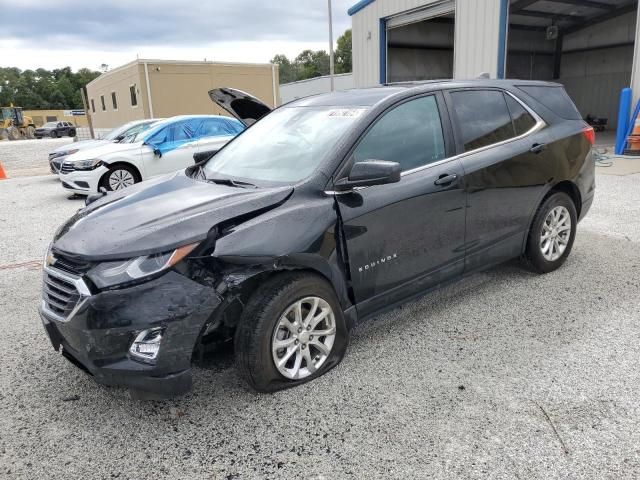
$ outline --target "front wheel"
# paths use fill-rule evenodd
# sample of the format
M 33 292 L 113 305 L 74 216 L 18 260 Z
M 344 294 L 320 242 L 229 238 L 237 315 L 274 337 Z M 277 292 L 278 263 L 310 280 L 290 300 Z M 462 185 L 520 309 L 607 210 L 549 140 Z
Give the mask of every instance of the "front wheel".
M 556 192 L 546 198 L 536 213 L 527 239 L 527 243 L 523 260 L 526 267 L 537 273 L 548 273 L 558 268 L 563 264 L 570 253 L 574 242 L 577 225 L 577 212 L 573 201 L 565 192 Z
M 109 170 L 102 178 L 99 186 L 104 188 L 108 191 L 114 191 L 124 189 L 138 182 L 136 174 L 132 168 L 125 165 L 117 165 L 110 168 Z
M 343 359 L 349 340 L 349 333 L 338 301 L 332 287 L 322 278 L 313 274 L 297 273 L 287 273 L 276 276 L 259 287 L 246 304 L 235 335 L 236 361 L 240 374 L 251 388 L 263 392 L 270 392 L 298 385 L 318 377 L 337 365 Z
M 76 135 L 76 130 L 74 129 L 70 129 L 68 132 L 68 136 L 71 137 L 75 137 Z

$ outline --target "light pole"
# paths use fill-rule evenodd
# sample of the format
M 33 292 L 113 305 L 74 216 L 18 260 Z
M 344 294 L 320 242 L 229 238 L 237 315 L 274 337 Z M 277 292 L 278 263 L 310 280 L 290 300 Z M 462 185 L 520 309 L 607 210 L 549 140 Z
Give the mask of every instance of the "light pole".
M 333 41 L 332 18 L 332 5 L 331 0 L 328 0 L 328 6 L 329 28 L 329 35 L 330 45 L 329 49 L 330 59 L 330 90 L 334 92 L 334 54 Z

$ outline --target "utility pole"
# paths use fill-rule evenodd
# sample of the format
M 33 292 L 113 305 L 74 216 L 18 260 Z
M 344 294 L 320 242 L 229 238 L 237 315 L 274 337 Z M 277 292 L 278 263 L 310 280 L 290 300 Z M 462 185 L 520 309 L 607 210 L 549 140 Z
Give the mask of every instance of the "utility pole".
M 334 92 L 334 53 L 333 40 L 332 17 L 332 4 L 331 0 L 328 0 L 328 6 L 329 28 L 329 33 L 330 47 L 329 51 L 330 55 L 330 90 Z

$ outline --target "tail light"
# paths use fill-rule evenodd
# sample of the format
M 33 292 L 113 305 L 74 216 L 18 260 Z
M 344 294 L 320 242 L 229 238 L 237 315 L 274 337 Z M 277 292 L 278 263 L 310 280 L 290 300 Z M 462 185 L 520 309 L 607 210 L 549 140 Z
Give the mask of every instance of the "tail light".
M 585 137 L 593 147 L 594 143 L 595 145 L 595 133 L 594 128 L 590 126 L 583 128 L 582 132 Z

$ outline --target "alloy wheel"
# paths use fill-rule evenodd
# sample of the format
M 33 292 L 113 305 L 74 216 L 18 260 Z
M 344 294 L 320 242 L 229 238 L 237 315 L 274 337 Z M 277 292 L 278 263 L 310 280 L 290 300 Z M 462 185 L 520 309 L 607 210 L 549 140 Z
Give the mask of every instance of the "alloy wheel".
M 272 354 L 274 363 L 277 369 L 284 377 L 296 380 L 306 378 L 322 367 L 331 352 L 336 336 L 336 325 L 334 312 L 328 302 L 318 297 L 307 297 L 295 302 L 285 309 L 276 326 L 272 338 Z
M 563 206 L 556 206 L 550 210 L 542 224 L 540 240 L 540 247 L 543 257 L 548 261 L 552 262 L 557 260 L 562 256 L 566 249 L 571 236 L 571 217 L 567 208 Z
M 133 176 L 129 171 L 121 169 L 117 169 L 112 172 L 109 176 L 108 182 L 111 190 L 119 190 L 125 188 L 134 184 L 135 180 Z

